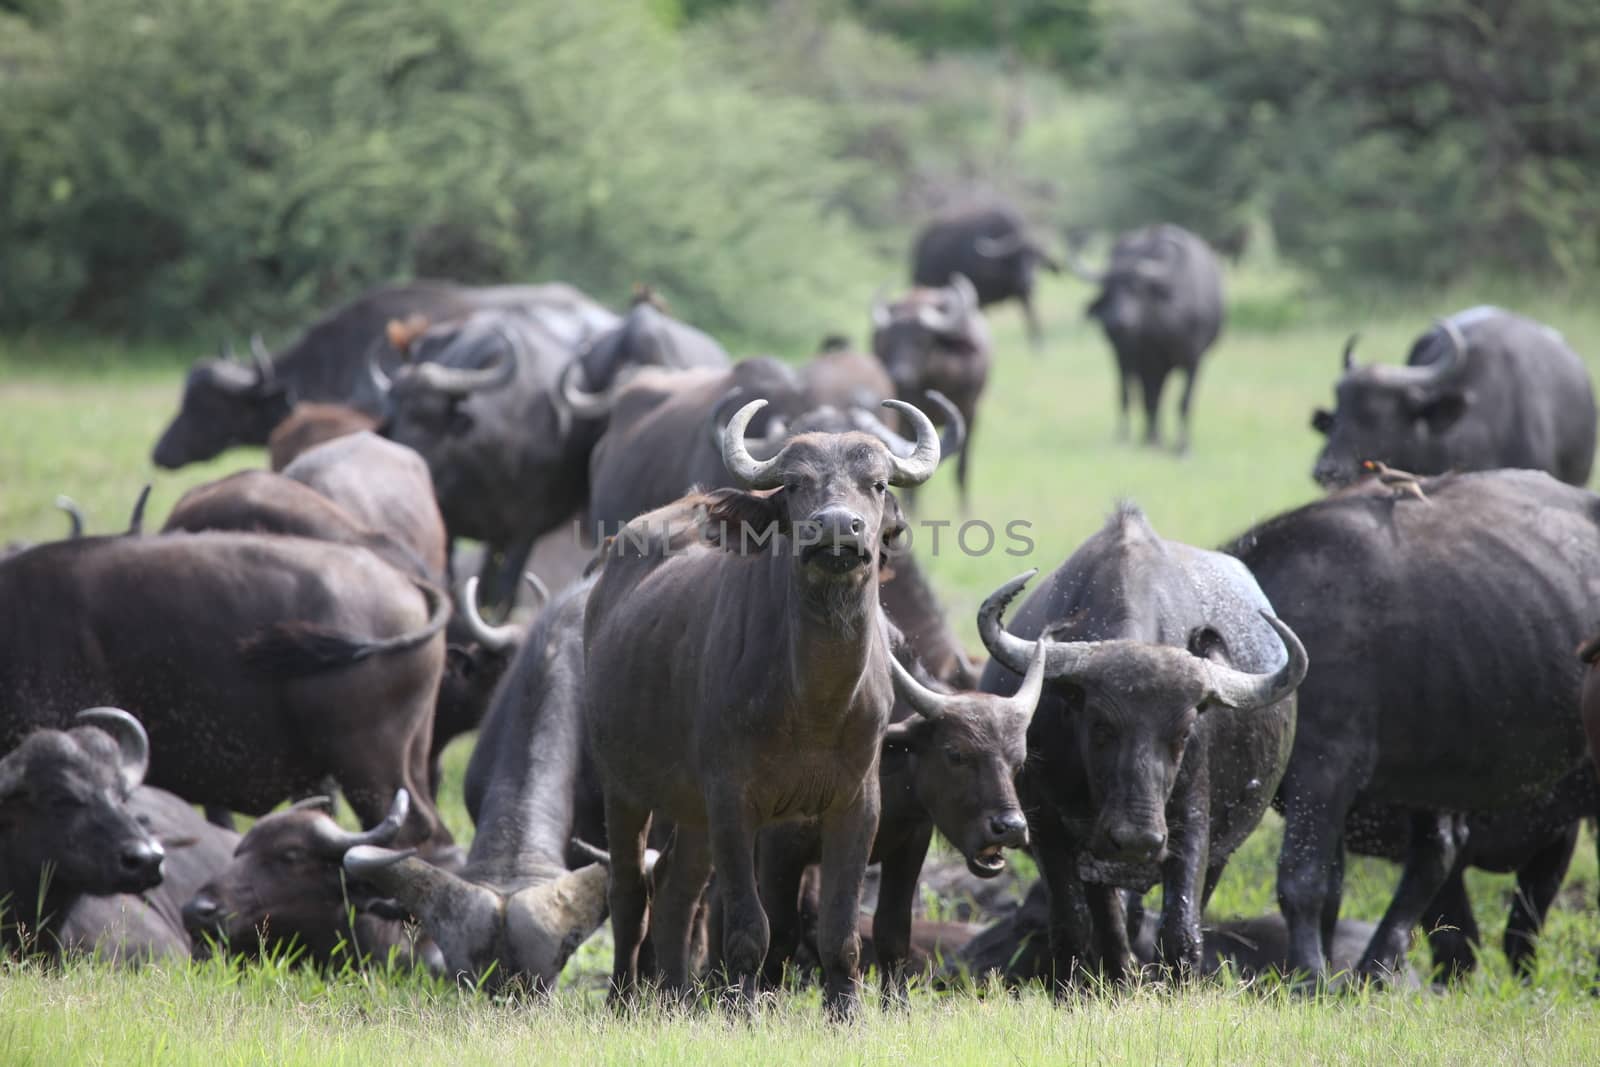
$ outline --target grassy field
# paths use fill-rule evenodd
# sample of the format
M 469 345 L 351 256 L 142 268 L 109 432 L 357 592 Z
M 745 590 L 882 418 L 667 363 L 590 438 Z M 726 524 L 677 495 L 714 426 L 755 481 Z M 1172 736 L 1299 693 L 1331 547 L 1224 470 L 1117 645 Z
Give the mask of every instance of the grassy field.
M 76 965 L 59 975 L 14 966 L 0 976 L 0 1064 L 117 1063 L 453 1063 L 476 1060 L 694 1063 L 1076 1061 L 1151 1063 L 1203 1061 L 1363 1062 L 1593 1062 L 1600 1053 L 1596 1008 L 1588 994 L 1600 937 L 1593 842 L 1586 836 L 1541 948 L 1540 972 L 1530 988 L 1511 981 L 1497 949 L 1466 988 L 1444 995 L 1396 990 L 1307 1003 L 1276 991 L 1207 985 L 1173 996 L 1151 989 L 1056 1010 L 1041 994 L 988 997 L 919 995 L 909 1015 L 874 1013 L 847 1031 L 823 1025 L 811 996 L 771 1007 L 753 1025 L 709 1015 L 617 1019 L 598 1005 L 594 977 L 609 959 L 602 937 L 579 953 L 553 1006 L 489 1001 L 409 977 L 321 978 L 269 966 L 235 972 L 215 965 L 127 975 Z M 973 520 L 1030 523 L 1032 556 L 966 555 L 947 530 L 931 569 L 961 630 L 976 647 L 972 615 L 987 591 L 1027 566 L 1051 569 L 1102 522 L 1118 497 L 1138 501 L 1166 536 L 1213 546 L 1259 520 L 1316 495 L 1308 473 L 1319 442 L 1307 425 L 1311 407 L 1328 402 L 1345 334 L 1361 330 L 1360 358 L 1398 360 L 1431 318 L 1486 299 L 1504 303 L 1556 325 L 1600 373 L 1600 308 L 1558 295 L 1486 289 L 1413 299 L 1386 293 L 1355 309 L 1310 300 L 1289 280 L 1263 274 L 1234 280 L 1230 324 L 1206 365 L 1197 391 L 1193 453 L 1186 459 L 1113 442 L 1113 365 L 1102 339 L 1079 315 L 1088 294 L 1077 283 L 1056 282 L 1043 291 L 1049 344 L 1037 357 L 1025 347 L 1015 311 L 996 311 L 997 363 L 975 438 Z M 140 484 L 154 482 L 149 524 L 155 527 L 184 488 L 264 458 L 245 449 L 176 474 L 153 470 L 148 451 L 176 404 L 189 351 L 25 339 L 0 342 L 0 542 L 60 537 L 66 522 L 50 502 L 64 492 L 82 503 L 95 533 L 122 529 Z M 1214 917 L 1271 911 L 1279 825 L 1271 818 L 1235 857 L 1214 898 Z M 1377 919 L 1397 876 L 1390 864 L 1357 860 L 1349 866 L 1345 915 Z M 1510 877 L 1473 874 L 1469 882 L 1487 941 L 1497 945 L 1512 890 Z M 469 741 L 451 748 L 444 814 L 459 837 L 471 838 L 458 789 Z M 920 517 L 960 520 L 947 473 L 922 495 Z

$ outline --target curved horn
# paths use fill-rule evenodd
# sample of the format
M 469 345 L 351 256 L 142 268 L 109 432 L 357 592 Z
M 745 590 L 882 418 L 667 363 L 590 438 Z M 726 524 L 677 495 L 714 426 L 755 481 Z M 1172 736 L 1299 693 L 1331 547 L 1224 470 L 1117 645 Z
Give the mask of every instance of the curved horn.
M 476 595 L 479 583 L 479 576 L 472 576 L 465 579 L 458 589 L 457 599 L 462 616 L 475 641 L 481 646 L 491 651 L 498 652 L 514 646 L 522 636 L 521 628 L 513 624 L 491 626 L 483 620 L 477 606 Z
M 206 364 L 205 375 L 208 381 L 218 389 L 231 395 L 246 396 L 259 392 L 262 384 L 258 372 L 243 367 L 226 359 L 219 359 Z
M 991 593 L 980 607 L 977 618 L 980 637 L 994 659 L 1014 673 L 1026 676 L 1039 645 L 1045 649 L 1044 673 L 1051 678 L 1072 678 L 1083 666 L 1097 642 L 1057 642 L 1044 638 L 1031 642 L 1015 636 L 1004 628 L 1002 615 L 1007 606 L 1037 572 L 1036 568 L 1020 574 Z
M 128 536 L 139 536 L 142 532 L 145 511 L 153 487 L 152 483 L 146 483 L 140 491 L 131 515 L 129 526 L 126 532 Z
M 978 236 L 974 243 L 975 250 L 981 255 L 987 258 L 1000 258 L 1014 254 L 1028 246 L 1028 239 L 1021 232 L 1014 232 L 1004 237 Z
M 892 679 L 895 691 L 901 695 L 914 712 L 931 721 L 936 721 L 959 708 L 959 698 L 940 693 L 923 686 L 891 653 L 889 657 Z
M 1440 318 L 1435 320 L 1435 325 L 1445 333 L 1451 344 L 1448 358 L 1432 364 L 1430 368 L 1434 370 L 1436 378 L 1440 378 L 1462 366 L 1468 350 L 1467 342 L 1456 323 L 1451 318 Z
M 1304 679 L 1308 666 L 1308 658 L 1302 643 L 1289 626 L 1265 610 L 1260 615 L 1278 634 L 1286 650 L 1287 660 L 1283 667 L 1272 673 L 1258 675 L 1240 671 L 1208 659 L 1202 660 L 1207 676 L 1207 689 L 1209 697 L 1219 703 L 1241 710 L 1250 710 L 1267 706 L 1287 697 Z
M 453 396 L 466 396 L 476 392 L 500 389 L 511 383 L 517 372 L 517 346 L 509 332 L 497 325 L 494 329 L 507 341 L 507 348 L 493 364 L 485 367 L 468 369 L 446 366 L 436 362 L 427 362 L 406 367 L 406 378 L 434 391 Z
M 579 382 L 583 368 L 579 359 L 574 357 L 562 370 L 558 380 L 558 388 L 555 393 L 559 404 L 567 414 L 585 419 L 597 419 L 608 416 L 614 404 L 614 390 L 608 389 L 590 393 Z
M 264 385 L 270 384 L 274 375 L 274 366 L 272 356 L 265 346 L 262 336 L 258 333 L 252 333 L 250 340 L 250 349 L 259 382 Z
M 941 432 L 940 445 L 941 462 L 958 453 L 965 442 L 965 420 L 949 399 L 936 390 L 928 390 L 925 394 L 928 400 L 941 410 L 944 424 Z M 857 429 L 878 438 L 898 456 L 911 456 L 915 445 L 890 428 L 872 411 L 860 408 L 850 408 L 849 418 Z
M 966 437 L 966 420 L 952 401 L 938 390 L 928 389 L 925 394 L 928 401 L 939 408 L 944 417 L 944 428 L 940 441 L 941 458 L 951 456 L 959 452 L 964 445 Z
M 1347 373 L 1355 369 L 1355 363 L 1353 355 L 1355 349 L 1360 338 L 1360 332 L 1353 332 L 1347 339 L 1343 349 L 1342 358 L 1342 370 Z
M 1384 379 L 1396 385 L 1434 389 L 1442 387 L 1456 374 L 1466 368 L 1467 343 L 1458 326 L 1448 318 L 1434 319 L 1435 328 L 1443 331 L 1449 343 L 1446 353 L 1433 363 L 1421 365 L 1386 366 L 1382 371 Z
M 962 322 L 969 315 L 979 309 L 979 298 L 974 284 L 965 274 L 958 272 L 951 275 L 948 288 L 955 294 L 964 310 Z
M 570 844 L 573 850 L 583 854 L 592 862 L 609 867 L 611 861 L 609 852 L 591 844 L 582 839 L 575 836 L 570 839 Z
M 1044 639 L 1036 642 L 1020 687 L 1006 702 L 1007 708 L 1022 719 L 1025 724 L 1031 722 L 1042 694 L 1045 670 L 1049 652 L 1048 644 Z
M 548 587 L 538 575 L 531 571 L 524 571 L 523 579 L 537 599 L 538 603 L 541 607 L 550 600 L 550 592 Z
M 768 402 L 764 399 L 755 399 L 738 409 L 723 429 L 720 442 L 723 461 L 730 473 L 749 489 L 772 489 L 782 485 L 779 467 L 782 451 L 768 460 L 757 460 L 750 453 L 745 445 L 744 433 L 750 421 Z
M 316 823 L 314 833 L 318 843 L 327 853 L 342 856 L 350 849 L 364 845 L 386 845 L 398 835 L 410 810 L 409 793 L 404 787 L 396 790 L 390 809 L 384 819 L 370 829 L 360 832 L 354 832 L 343 829 L 329 819 Z
M 116 707 L 93 707 L 79 712 L 75 718 L 76 722 L 101 729 L 115 741 L 120 753 L 118 774 L 124 792 L 130 792 L 142 783 L 148 769 L 150 749 L 148 735 L 137 719 L 126 711 Z
M 883 329 L 890 325 L 892 318 L 892 314 L 886 299 L 888 284 L 884 283 L 879 285 L 874 294 L 870 308 L 871 321 L 875 329 Z
M 63 494 L 56 497 L 54 503 L 55 507 L 68 515 L 70 526 L 68 539 L 76 539 L 82 536 L 85 528 L 85 522 L 83 514 L 76 502 L 71 498 Z
M 912 404 L 897 400 L 885 400 L 882 405 L 901 412 L 916 429 L 916 444 L 910 457 L 901 457 L 890 453 L 893 470 L 889 480 L 891 485 L 907 487 L 918 485 L 928 480 L 937 468 L 941 452 L 938 432 L 926 414 Z

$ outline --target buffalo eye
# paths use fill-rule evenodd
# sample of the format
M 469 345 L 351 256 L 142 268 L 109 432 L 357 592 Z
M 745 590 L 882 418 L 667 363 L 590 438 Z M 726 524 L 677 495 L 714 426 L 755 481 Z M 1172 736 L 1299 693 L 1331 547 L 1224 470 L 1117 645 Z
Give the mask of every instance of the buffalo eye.
M 307 858 L 307 851 L 298 847 L 292 847 L 284 850 L 280 855 L 281 862 L 288 864 L 293 864 L 297 865 L 304 862 Z
M 968 760 L 967 755 L 959 749 L 954 747 L 946 747 L 943 751 L 943 755 L 947 763 L 954 767 L 959 767 L 964 765 Z
M 887 484 L 884 480 L 879 480 L 874 482 L 872 487 L 875 492 L 881 494 L 887 492 Z
M 1091 731 L 1091 740 L 1096 748 L 1109 748 L 1116 740 L 1116 731 L 1108 724 L 1102 722 L 1094 725 Z

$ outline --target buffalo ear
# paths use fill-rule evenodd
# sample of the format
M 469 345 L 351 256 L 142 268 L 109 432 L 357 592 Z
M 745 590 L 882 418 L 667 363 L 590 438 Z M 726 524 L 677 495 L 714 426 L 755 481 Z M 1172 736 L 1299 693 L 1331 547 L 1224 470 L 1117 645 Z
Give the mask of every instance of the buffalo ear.
M 451 436 L 462 437 L 471 432 L 475 425 L 474 416 L 453 404 L 447 422 L 447 431 Z
M 726 488 L 707 493 L 706 504 L 707 525 L 712 529 L 728 531 L 729 537 L 737 537 L 739 531 L 748 530 L 754 539 L 773 531 L 787 533 L 789 529 L 787 510 L 782 491 L 760 494 L 742 489 Z
M 1431 436 L 1437 436 L 1446 432 L 1464 415 L 1469 405 L 1469 398 L 1463 393 L 1449 393 L 1424 403 L 1415 412 L 1415 416 L 1425 424 Z
M 1335 414 L 1323 408 L 1317 408 L 1313 412 L 1310 422 L 1311 427 L 1317 432 L 1325 436 L 1331 433 L 1334 425 Z
M 921 734 L 927 727 L 928 723 L 917 715 L 910 718 L 890 724 L 886 730 L 882 741 L 880 761 L 881 769 L 886 772 L 902 771 L 921 741 Z
M 455 644 L 448 644 L 446 648 L 446 673 L 455 675 L 463 679 L 469 679 L 477 670 L 477 659 L 471 649 Z

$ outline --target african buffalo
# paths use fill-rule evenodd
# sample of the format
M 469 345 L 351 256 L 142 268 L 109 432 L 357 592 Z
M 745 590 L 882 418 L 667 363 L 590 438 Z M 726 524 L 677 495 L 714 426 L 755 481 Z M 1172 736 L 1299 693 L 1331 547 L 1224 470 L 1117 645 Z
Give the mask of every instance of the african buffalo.
M 583 370 L 588 390 L 608 390 L 617 376 L 655 360 L 679 367 L 723 356 L 694 344 L 612 345 L 607 333 L 578 357 L 536 317 L 505 311 L 482 312 L 428 330 L 411 346 L 422 363 L 404 367 L 389 386 L 385 435 L 418 451 L 427 460 L 450 535 L 486 541 L 482 596 L 492 609 L 508 606 L 535 539 L 577 514 L 588 500 L 588 456 L 604 429 L 609 404 L 561 373 L 571 365 Z M 668 339 L 687 327 L 671 322 Z M 629 316 L 655 311 L 641 304 Z
M 141 783 L 149 763 L 149 739 L 137 720 L 118 708 L 97 707 L 59 717 L 75 726 L 69 730 L 35 729 L 0 760 L 0 933 L 0 943 L 12 951 L 55 951 L 54 930 L 82 893 L 139 893 L 160 884 L 165 851 L 127 808 L 128 797 Z
M 948 396 L 963 417 L 967 436 L 957 460 L 957 481 L 962 509 L 967 508 L 968 468 L 978 402 L 985 387 L 992 358 L 988 328 L 971 281 L 958 273 L 936 288 L 917 287 L 893 302 L 875 300 L 872 308 L 873 350 L 887 371 L 899 398 L 934 414 L 926 396 L 933 390 Z
M 1129 438 L 1130 383 L 1137 380 L 1142 393 L 1146 419 L 1145 443 L 1160 444 L 1159 405 L 1168 374 L 1182 369 L 1186 377 L 1179 407 L 1180 428 L 1176 451 L 1186 453 L 1190 442 L 1190 406 L 1200 361 L 1218 337 L 1224 316 L 1220 268 L 1211 249 L 1198 236 L 1172 224 L 1158 224 L 1125 233 L 1116 240 L 1107 269 L 1101 273 L 1084 266 L 1074 254 L 1069 261 L 1073 272 L 1101 289 L 1087 310 L 1088 316 L 1099 320 L 1115 353 L 1119 376 L 1119 438 Z
M 1380 975 L 1403 955 L 1412 931 L 1463 855 L 1467 812 L 1495 812 L 1541 802 L 1563 778 L 1586 770 L 1578 707 L 1580 664 L 1568 654 L 1596 625 L 1592 590 L 1600 583 L 1600 499 L 1539 472 L 1502 470 L 1422 479 L 1423 501 L 1410 496 L 1360 494 L 1329 497 L 1266 521 L 1228 545 L 1303 639 L 1318 666 L 1300 689 L 1298 730 L 1280 794 L 1286 826 L 1278 873 L 1279 902 L 1291 930 L 1290 966 L 1308 976 L 1322 972 L 1328 930 L 1340 904 L 1346 815 L 1358 804 L 1383 804 L 1411 812 L 1408 850 L 1399 887 L 1360 965 L 1363 974 Z M 1558 825 L 1594 811 L 1580 791 Z
M 1513 467 L 1544 470 L 1566 483 L 1584 485 L 1590 474 L 1596 443 L 1596 409 L 1588 370 L 1558 332 L 1535 321 L 1495 307 L 1480 306 L 1444 318 L 1413 344 L 1405 366 L 1354 364 L 1355 336 L 1346 345 L 1335 411 L 1316 410 L 1311 425 L 1327 439 L 1314 465 L 1313 478 L 1332 489 L 1356 480 L 1364 460 L 1377 460 L 1419 475 Z
M 314 403 L 301 403 L 294 406 L 289 415 L 272 430 L 267 442 L 270 469 L 279 472 L 303 452 L 327 441 L 361 431 L 376 431 L 380 425 L 377 417 L 342 404 Z
M 259 815 L 287 797 L 313 794 L 332 775 L 365 825 L 378 823 L 396 789 L 405 787 L 414 799 L 401 839 L 446 855 L 451 839 L 426 793 L 429 740 L 444 654 L 443 630 L 450 613 L 449 596 L 396 570 L 365 549 L 292 537 L 219 532 L 151 537 L 92 537 L 40 546 L 0 563 L 0 738 L 18 738 L 31 727 L 66 723 L 76 707 L 114 701 L 139 713 L 155 744 L 150 780 L 197 803 Z
M 233 445 L 266 444 L 272 430 L 302 401 L 344 404 L 375 417 L 383 412 L 382 398 L 373 388 L 367 365 L 368 350 L 386 341 L 389 322 L 409 316 L 435 321 L 463 316 L 478 308 L 523 308 L 535 313 L 571 347 L 615 322 L 615 316 L 572 287 L 566 285 L 467 287 L 450 283 L 421 281 L 377 287 L 319 319 L 289 346 L 272 355 L 258 339 L 252 339 L 252 362 L 240 364 L 227 356 L 197 361 L 189 371 L 179 412 L 154 447 L 155 464 L 170 469 L 213 457 Z
M 1027 824 L 1013 782 L 1027 754 L 1026 733 L 1043 685 L 1042 648 L 1033 657 L 1020 690 L 1010 699 L 977 692 L 948 694 L 927 687 L 892 655 L 890 664 L 896 692 L 910 712 L 892 721 L 883 740 L 879 771 L 882 810 L 869 861 L 883 864 L 872 928 L 875 956 L 886 996 L 904 998 L 907 966 L 911 958 L 912 914 L 918 895 L 919 877 L 935 828 L 962 853 L 973 876 L 993 878 L 1007 867 L 1002 849 L 1027 845 Z M 794 956 L 800 939 L 799 914 L 788 904 L 797 898 L 806 866 L 822 858 L 815 825 L 786 824 L 763 831 L 760 837 L 758 866 L 764 907 L 772 929 L 765 976 L 769 982 L 781 979 L 783 965 Z
M 1201 968 L 1200 914 L 1230 855 L 1258 825 L 1287 762 L 1295 727 L 1294 690 L 1306 673 L 1306 655 L 1293 631 L 1271 615 L 1272 606 L 1243 567 L 1230 557 L 1160 538 L 1139 509 L 1125 504 L 1025 601 L 1008 633 L 998 612 L 1030 575 L 1010 582 L 979 616 L 979 633 L 993 655 L 980 684 L 988 692 L 1012 692 L 1036 639 L 1045 636 L 1047 688 L 1028 732 L 1028 760 L 1018 781 L 1035 854 L 1050 897 L 1050 943 L 1056 979 L 1063 984 L 1097 958 L 1108 978 L 1124 978 L 1133 968 L 1121 891 L 1164 886 L 1158 954 L 1167 966 L 1192 974 Z
M 1036 270 L 1040 266 L 1059 274 L 1060 266 L 1031 234 L 1021 216 L 1010 207 L 994 206 L 956 210 L 927 224 L 917 238 L 912 253 L 912 283 L 920 287 L 939 287 L 948 284 L 957 273 L 971 280 L 981 307 L 1015 298 L 1021 303 L 1031 344 L 1036 347 L 1041 343 L 1041 332 L 1032 299 Z
M 552 986 L 569 956 L 605 919 L 605 868 L 594 862 L 569 872 L 566 865 L 576 810 L 582 810 L 580 778 L 584 762 L 582 620 L 590 582 L 560 592 L 534 622 L 492 705 L 467 773 L 465 796 L 478 828 L 466 866 L 453 875 L 403 853 L 372 847 L 354 848 L 344 859 L 348 873 L 372 884 L 420 918 L 424 930 L 440 947 L 447 973 L 486 982 L 491 989 L 519 980 L 543 989 Z
M 768 925 L 755 882 L 755 836 L 763 825 L 786 818 L 821 820 L 824 896 L 820 931 L 825 1003 L 832 1012 L 847 1013 L 856 1006 L 859 948 L 856 924 L 862 878 L 879 818 L 878 751 L 894 696 L 885 628 L 880 621 L 877 591 L 880 552 L 901 533 L 889 485 L 916 485 L 931 477 L 939 458 L 938 434 L 926 416 L 910 405 L 887 400 L 917 426 L 915 451 L 904 459 L 867 434 L 807 434 L 792 439 L 772 458 L 758 461 L 744 448 L 745 427 L 766 401 L 753 400 L 732 417 L 723 435 L 728 470 L 753 491 L 721 490 L 689 530 L 647 513 L 617 535 L 588 600 L 584 631 L 588 720 L 592 752 L 601 775 L 611 853 L 610 903 L 615 947 L 612 994 L 625 1000 L 634 994 L 647 904 L 654 915 L 654 947 L 669 989 L 686 988 L 692 921 L 714 862 L 724 914 L 723 958 L 750 997 L 768 949 Z M 675 822 L 671 860 L 650 901 L 643 869 L 645 834 L 652 815 Z
M 193 947 L 184 925 L 182 908 L 202 884 L 227 865 L 239 840 L 238 834 L 205 821 L 189 803 L 166 791 L 142 785 L 130 794 L 125 807 L 165 850 L 160 885 L 142 892 L 79 896 L 62 918 L 54 939 L 67 951 L 125 965 L 164 959 L 187 960 Z
M 413 966 L 437 965 L 436 953 L 389 913 L 370 885 L 345 877 L 342 865 L 345 854 L 355 846 L 391 844 L 404 823 L 410 799 L 404 789 L 397 792 L 388 814 L 377 826 L 360 833 L 345 830 L 334 821 L 332 801 L 326 796 L 312 797 L 261 818 L 239 842 L 230 859 L 185 901 L 181 917 L 200 957 L 222 948 L 247 956 L 288 952 L 297 954 L 298 961 L 321 966 L 391 960 Z

